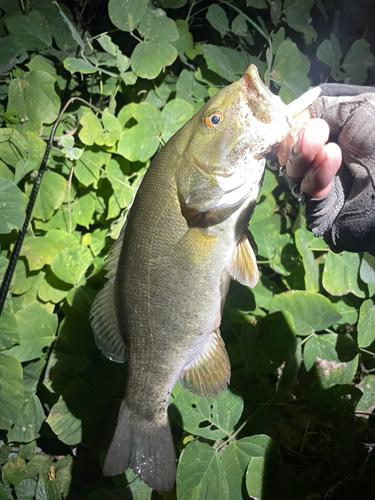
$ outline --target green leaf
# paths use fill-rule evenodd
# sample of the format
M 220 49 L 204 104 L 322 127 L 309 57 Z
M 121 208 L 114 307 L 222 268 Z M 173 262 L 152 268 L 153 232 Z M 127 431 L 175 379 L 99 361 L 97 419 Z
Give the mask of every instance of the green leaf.
M 284 0 L 283 8 L 283 12 L 286 17 L 286 21 L 291 28 L 304 34 L 305 43 L 311 44 L 317 37 L 317 33 L 311 25 L 312 18 L 310 12 L 311 8 L 314 6 L 315 0 L 306 0 L 302 2 L 297 2 L 294 0 Z
M 33 302 L 26 307 L 18 311 L 16 315 L 20 336 L 20 344 L 5 351 L 17 359 L 21 362 L 32 360 L 42 356 L 44 348 L 51 345 L 56 332 L 58 320 L 57 315 L 51 313 L 38 302 Z
M 178 31 L 179 35 L 178 39 L 172 42 L 176 48 L 178 52 L 179 56 L 183 61 L 187 60 L 184 54 L 189 54 L 189 52 L 193 50 L 193 38 L 189 30 L 188 23 L 184 20 L 180 19 L 175 21 L 176 27 Z
M 332 252 L 328 252 L 323 272 L 322 283 L 326 291 L 332 295 L 340 296 L 352 293 L 358 297 L 364 298 L 367 293 L 367 287 L 359 278 L 360 257 L 357 253 L 344 252 L 337 254 Z
M 248 494 L 253 498 L 259 499 L 263 499 L 264 479 L 266 475 L 267 461 L 263 455 L 259 457 L 251 457 L 247 468 L 246 475 L 246 486 Z
M 269 436 L 263 435 L 257 435 L 241 439 L 230 444 L 224 451 L 222 456 L 222 460 L 228 482 L 229 496 L 230 500 L 243 500 L 242 489 L 242 483 L 250 461 L 252 457 L 266 457 L 270 460 L 277 461 L 277 448 L 275 443 Z
M 0 177 L 0 234 L 5 234 L 9 233 L 14 229 L 21 229 L 23 225 L 25 217 L 25 205 L 20 189 L 11 181 Z
M 0 465 L 2 465 L 8 461 L 8 458 L 11 452 L 11 446 L 8 444 L 2 444 L 0 447 Z M 24 458 L 26 457 L 22 457 L 20 458 Z
M 358 318 L 358 311 L 356 307 L 351 304 L 350 299 L 350 295 L 341 299 L 337 300 L 337 298 L 331 297 L 331 301 L 334 305 L 337 310 L 341 315 L 342 319 L 337 321 L 337 324 L 342 325 L 353 325 L 357 322 Z
M 73 74 L 77 72 L 84 74 L 90 74 L 95 73 L 100 70 L 100 68 L 83 59 L 67 57 L 63 63 L 66 70 Z
M 16 15 L 7 17 L 5 21 L 7 28 L 11 34 L 16 35 L 17 44 L 24 47 L 27 50 L 39 50 L 49 48 L 52 44 L 52 36 L 48 21 L 39 11 L 33 9 L 28 16 L 24 15 Z
M 296 335 L 306 336 L 316 331 L 320 331 L 330 326 L 341 318 L 341 316 L 336 309 L 326 297 L 317 293 L 301 291 L 296 291 L 292 290 L 275 296 L 270 305 L 270 312 L 279 311 L 288 311 L 292 316 L 294 323 L 294 330 Z
M 37 162 L 35 161 L 29 161 L 29 159 L 22 159 L 18 161 L 15 167 L 15 171 L 14 180 L 15 184 L 18 184 L 20 180 L 24 177 L 30 172 L 34 170 L 37 170 L 39 166 Z
M 342 54 L 339 41 L 337 37 L 332 33 L 329 40 L 327 39 L 322 42 L 319 46 L 316 53 L 317 58 L 328 66 L 332 68 L 337 68 L 340 64 Z
M 25 364 L 23 368 L 24 392 L 32 393 L 36 393 L 38 384 L 41 377 L 42 373 L 46 367 L 46 360 L 44 356 L 32 361 Z
M 100 168 L 108 163 L 112 155 L 96 147 L 88 148 L 84 151 L 82 155 L 76 163 L 74 174 L 79 181 L 86 187 L 94 183 L 99 179 L 100 175 Z
M 23 132 L 29 131 L 40 135 L 42 131 L 42 125 L 51 123 L 55 121 L 58 115 L 60 104 L 60 99 L 55 90 L 55 79 L 50 75 L 42 71 L 33 71 L 23 74 L 18 78 L 13 79 L 9 86 L 9 94 L 8 107 L 16 109 L 20 117 L 25 120 L 20 126 Z
M 214 29 L 217 30 L 223 37 L 229 30 L 229 26 L 227 17 L 225 12 L 223 8 L 216 4 L 210 5 L 206 14 L 206 18 Z
M 130 165 L 127 160 L 120 158 L 118 159 L 112 159 L 106 167 L 107 176 L 112 186 L 114 193 L 109 199 L 108 210 L 108 218 L 112 218 L 117 217 L 121 210 L 126 207 L 129 206 L 133 199 L 134 193 L 134 187 L 130 184 L 128 176 L 124 174 L 124 171 L 130 171 Z
M 96 202 L 95 195 L 91 192 L 87 193 L 87 194 L 80 196 L 76 202 L 73 207 L 73 215 L 76 223 L 80 225 L 89 229 L 89 225 L 93 222 L 93 216 L 95 209 Z
M 148 3 L 148 0 L 110 0 L 108 6 L 108 12 L 112 23 L 121 30 L 131 32 L 136 28 L 146 11 Z
M 53 240 L 43 237 L 26 237 L 20 252 L 20 256 L 25 256 L 28 262 L 29 267 L 30 271 L 33 271 L 41 269 L 46 265 L 50 265 L 52 261 L 59 251 L 59 248 Z
M 47 272 L 47 273 L 38 290 L 38 298 L 44 302 L 51 302 L 57 304 L 66 297 L 71 287 L 72 286 L 60 280 L 51 272 Z
M 246 17 L 242 14 L 240 14 L 234 18 L 232 22 L 231 28 L 232 32 L 238 36 L 243 36 L 247 34 L 248 34 L 248 29 L 246 21 Z
M 64 200 L 67 188 L 67 180 L 58 173 L 50 171 L 46 171 L 43 176 L 39 191 L 36 200 L 33 211 L 33 216 L 38 219 L 49 220 L 52 216 L 55 210 L 57 210 L 62 204 Z
M 117 153 L 132 161 L 138 161 L 145 162 L 156 152 L 159 146 L 159 136 L 161 129 L 161 125 L 160 112 L 154 108 L 150 103 L 143 103 L 136 105 L 131 104 L 124 107 L 120 112 L 118 117 L 121 123 L 121 112 L 123 116 L 128 110 L 130 115 L 127 121 L 132 117 L 137 121 L 137 125 L 123 131 L 120 137 Z
M 361 398 L 356 407 L 357 411 L 370 414 L 373 412 L 375 405 L 375 375 L 366 375 L 361 382 L 360 387 L 363 393 Z
M 55 213 L 49 221 L 43 222 L 37 219 L 34 220 L 35 228 L 40 229 L 44 231 L 48 231 L 52 229 L 60 229 L 67 232 L 75 230 L 76 224 L 72 216 L 72 211 L 70 206 L 66 206 L 62 205 L 59 210 Z
M 172 418 L 186 431 L 192 434 L 199 435 L 214 440 L 223 438 L 229 434 L 240 418 L 243 410 L 243 399 L 228 389 L 215 398 L 205 398 L 196 396 L 180 387 L 177 383 L 172 393 L 176 396 L 171 400 L 172 406 Z
M 155 9 L 155 10 L 148 8 L 139 26 L 139 30 L 146 41 L 160 39 L 158 40 L 171 41 L 176 41 L 179 35 L 175 24 L 173 20 L 167 17 L 165 12 L 161 9 Z
M 358 330 L 358 346 L 364 348 L 370 346 L 375 339 L 375 307 L 373 301 L 370 299 L 364 301 L 361 305 L 359 315 L 359 319 L 357 328 Z
M 19 457 L 17 457 L 12 461 L 5 463 L 2 470 L 2 479 L 3 483 L 17 485 L 25 478 L 27 470 L 25 460 Z
M 36 451 L 36 441 L 32 441 L 32 442 L 25 444 L 21 444 L 19 448 L 19 456 L 25 460 L 29 460 L 35 455 Z
M 360 277 L 362 281 L 368 284 L 371 283 L 371 284 L 375 284 L 375 257 L 370 254 L 366 252 L 364 252 L 360 268 Z
M 98 139 L 102 138 L 104 134 L 101 123 L 99 119 L 92 111 L 93 110 L 88 109 L 83 115 L 81 119 L 80 124 L 82 128 L 78 134 L 81 141 L 85 144 L 91 146 L 95 144 Z
M 43 71 L 51 75 L 58 83 L 61 89 L 63 88 L 67 81 L 59 75 L 58 75 L 55 67 L 50 60 L 38 54 L 37 53 L 26 66 L 28 67 L 30 71 Z
M 13 500 L 14 498 L 12 494 L 12 492 L 9 485 L 7 485 L 0 483 L 0 498 L 3 500 Z
M 306 290 L 310 292 L 319 292 L 319 268 L 318 264 L 315 260 L 313 252 L 309 249 L 308 245 L 307 230 L 304 228 L 299 228 L 295 233 L 295 238 L 296 246 L 298 251 L 302 257 L 303 265 L 305 270 L 305 274 L 304 278 Z
M 261 195 L 257 204 L 253 215 L 251 219 L 251 224 L 255 224 L 261 221 L 263 221 L 269 217 L 271 217 L 276 210 L 276 200 L 272 194 L 269 194 L 265 196 Z
M 2 178 L 6 179 L 10 181 L 14 181 L 15 176 L 8 166 L 3 162 L 0 159 L 0 178 Z
M 190 103 L 193 104 L 198 100 L 202 100 L 209 96 L 206 87 L 196 81 L 195 77 L 193 72 L 184 69 L 180 74 L 179 78 L 176 84 L 176 98 L 181 99 Z
M 28 147 L 25 137 L 21 135 L 18 131 L 13 128 L 0 128 L 0 156 L 3 161 L 7 164 L 15 168 L 15 167 L 20 160 L 26 158 L 26 151 Z
M 77 445 L 82 439 L 82 422 L 71 413 L 66 404 L 66 403 L 61 395 L 58 401 L 53 406 L 46 421 L 58 437 L 60 441 L 68 445 Z
M 169 102 L 163 109 L 161 113 L 161 130 L 163 139 L 166 143 L 194 114 L 194 107 L 189 103 L 181 99 L 176 98 Z
M 25 478 L 35 478 L 39 475 L 47 475 L 50 470 L 53 463 L 51 456 L 47 455 L 35 454 L 31 459 L 26 465 L 26 471 Z
M 270 302 L 273 298 L 274 294 L 278 294 L 280 291 L 277 285 L 273 281 L 263 274 L 261 274 L 258 283 L 252 290 L 255 297 L 256 303 L 257 306 L 268 310 Z
M 109 108 L 105 108 L 102 114 L 102 120 L 104 128 L 108 131 L 111 132 L 121 131 L 122 128 L 120 123 L 118 119 L 110 112 Z
M 10 429 L 14 422 L 18 419 L 24 399 L 23 380 L 22 367 L 19 361 L 13 357 L 6 355 L 0 353 L 0 429 Z
M 59 13 L 67 26 L 68 27 L 72 37 L 79 46 L 83 49 L 84 49 L 85 45 L 82 39 L 74 25 L 65 14 L 62 10 L 58 4 L 56 4 L 59 10 Z
M 282 498 L 290 500 L 299 500 L 306 497 L 307 493 L 307 489 L 305 485 L 293 471 L 289 467 L 270 460 L 266 457 L 252 457 L 246 472 L 246 487 L 248 495 L 253 499 L 265 500 L 278 497 L 280 492 L 282 492 Z
M 375 60 L 370 51 L 370 44 L 363 38 L 355 41 L 350 48 L 345 57 L 342 67 L 344 71 L 350 75 L 350 84 L 363 85 L 367 79 L 367 69 L 374 65 Z
M 327 389 L 337 384 L 347 384 L 351 383 L 357 369 L 358 363 L 358 350 L 356 345 L 350 335 L 336 334 L 322 334 L 324 335 L 314 336 L 307 341 L 304 348 L 304 361 L 307 372 L 315 365 L 316 372 L 319 380 L 319 388 Z
M 19 341 L 20 337 L 19 336 L 18 327 L 15 315 L 13 311 L 12 302 L 10 299 L 6 299 L 2 312 L 0 316 L 0 350 L 6 349 L 12 346 Z
M 279 183 L 274 173 L 268 169 L 265 169 L 265 174 L 260 193 L 262 195 L 266 195 L 273 192 L 275 188 L 279 185 Z
M 67 248 L 73 250 L 79 248 L 81 235 L 77 232 L 71 234 L 63 230 L 51 229 L 46 233 L 44 237 L 48 239 L 53 241 L 56 247 L 61 251 Z
M 39 432 L 45 418 L 44 410 L 38 397 L 34 394 L 25 394 L 26 398 L 21 409 L 19 416 L 11 430 L 8 433 L 8 440 L 11 442 L 30 442 L 40 437 Z
M 139 77 L 152 80 L 156 78 L 161 72 L 163 68 L 172 64 L 176 59 L 178 54 L 176 48 L 167 41 L 160 39 L 156 39 L 154 40 L 137 44 L 131 56 L 131 66 L 134 73 Z
M 27 478 L 27 479 L 22 480 L 18 485 L 15 485 L 15 491 L 18 499 L 19 498 L 26 498 L 24 499 L 34 498 L 36 493 L 37 486 L 37 482 L 35 480 Z
M 264 220 L 250 224 L 250 229 L 258 247 L 258 254 L 270 260 L 270 267 L 280 274 L 287 275 L 291 273 L 285 268 L 283 263 L 282 254 L 284 248 L 291 240 L 291 236 L 288 234 L 280 234 L 280 229 L 279 222 L 280 216 L 276 214 Z
M 279 95 L 287 103 L 291 101 L 300 95 L 308 89 L 310 84 L 307 75 L 310 69 L 310 63 L 308 58 L 298 50 L 297 45 L 289 39 L 282 42 L 276 55 L 270 77 L 272 81 L 281 87 Z
M 231 63 L 229 59 L 218 46 L 208 44 L 204 44 L 202 48 L 203 50 L 203 55 L 206 61 L 208 69 L 219 75 L 223 78 L 230 82 L 234 82 L 238 79 L 237 75 L 232 71 L 231 67 Z
M 177 472 L 177 496 L 179 500 L 190 500 L 217 499 L 224 500 L 229 499 L 228 486 L 221 460 L 217 452 L 206 443 L 192 442 L 185 448 L 180 457 Z
M 27 53 L 25 49 L 21 49 L 16 43 L 17 40 L 15 36 L 12 35 L 8 36 L 3 35 L 0 39 L 0 75 L 4 75 L 18 64 L 25 60 L 27 57 Z
M 261 9 L 267 8 L 267 4 L 266 4 L 265 0 L 246 0 L 246 5 L 252 7 L 256 8 Z
M 84 247 L 73 250 L 65 249 L 54 258 L 51 264 L 51 268 L 54 274 L 61 280 L 67 283 L 74 284 L 78 284 L 85 274 L 87 270 L 92 263 L 93 260 L 92 255 L 88 248 Z
M 90 235 L 90 243 L 89 245 L 94 256 L 97 256 L 104 248 L 106 244 L 106 237 L 108 232 L 107 230 L 95 229 Z

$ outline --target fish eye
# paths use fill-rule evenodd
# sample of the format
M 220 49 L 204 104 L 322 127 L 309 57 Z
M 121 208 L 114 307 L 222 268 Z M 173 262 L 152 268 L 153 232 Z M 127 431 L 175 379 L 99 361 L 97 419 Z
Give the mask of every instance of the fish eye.
M 218 126 L 221 122 L 223 118 L 223 116 L 222 112 L 218 111 L 216 111 L 207 116 L 205 122 L 208 128 L 214 128 Z

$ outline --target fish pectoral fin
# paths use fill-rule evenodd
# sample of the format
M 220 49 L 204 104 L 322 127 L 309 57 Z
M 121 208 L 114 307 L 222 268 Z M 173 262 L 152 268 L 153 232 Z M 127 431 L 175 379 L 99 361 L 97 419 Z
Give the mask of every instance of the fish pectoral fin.
M 115 280 L 120 252 L 121 252 L 122 243 L 125 226 L 124 226 L 119 237 L 110 250 L 106 267 L 107 271 L 107 278 L 110 278 L 95 298 L 90 314 L 91 324 L 96 344 L 106 357 L 114 361 L 122 363 L 126 361 L 126 348 L 118 326 L 117 316 L 115 304 L 116 304 L 115 289 Z
M 257 252 L 257 248 L 253 237 L 249 231 L 246 232 L 236 246 L 232 261 L 228 269 L 231 275 L 242 284 L 252 288 L 255 287 L 259 280 L 259 275 L 254 248 Z
M 176 246 L 174 252 L 174 254 L 179 261 L 180 262 L 192 263 L 196 266 L 205 266 L 207 259 L 209 259 L 214 247 L 218 240 L 217 236 L 209 235 L 202 229 L 192 227 L 184 235 Z
M 229 360 L 224 343 L 221 337 L 219 330 L 215 330 L 212 334 L 211 342 L 206 350 L 195 359 L 183 372 L 179 380 L 181 386 L 196 395 L 204 397 L 215 397 L 226 389 L 229 383 L 231 370 Z

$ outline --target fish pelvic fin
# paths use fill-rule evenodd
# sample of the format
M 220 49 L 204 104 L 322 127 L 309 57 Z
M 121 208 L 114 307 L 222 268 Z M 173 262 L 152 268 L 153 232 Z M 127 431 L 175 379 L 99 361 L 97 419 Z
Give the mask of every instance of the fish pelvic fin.
M 231 368 L 227 352 L 219 330 L 217 329 L 212 334 L 211 341 L 208 348 L 191 363 L 184 370 L 179 380 L 180 385 L 194 394 L 203 397 L 215 397 L 226 389 L 230 381 Z
M 176 458 L 173 440 L 166 413 L 165 422 L 162 426 L 151 420 L 146 420 L 135 414 L 128 408 L 125 399 L 121 405 L 116 430 L 105 459 L 103 470 L 104 476 L 112 476 L 123 474 L 128 467 L 132 468 L 134 473 L 139 475 L 140 479 L 150 487 L 159 491 L 172 491 L 176 477 Z
M 119 329 L 116 308 L 115 283 L 118 262 L 122 246 L 123 236 L 125 228 L 125 224 L 118 238 L 112 247 L 108 255 L 108 261 L 106 267 L 107 272 L 106 277 L 109 278 L 101 291 L 97 294 L 90 312 L 91 325 L 93 330 L 96 344 L 106 357 L 114 361 L 122 363 L 126 360 L 126 349 L 125 344 Z
M 255 252 L 257 251 L 256 245 L 252 235 L 251 235 L 250 231 L 246 231 L 241 239 L 237 244 L 235 250 L 232 261 L 228 267 L 228 270 L 232 277 L 233 277 L 242 284 L 252 288 L 255 287 L 259 280 L 259 273 L 257 265 Z

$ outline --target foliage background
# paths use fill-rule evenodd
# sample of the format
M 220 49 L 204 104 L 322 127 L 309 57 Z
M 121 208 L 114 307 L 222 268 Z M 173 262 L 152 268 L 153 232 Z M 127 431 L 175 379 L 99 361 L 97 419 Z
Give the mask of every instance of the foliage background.
M 223 317 L 222 330 L 232 364 L 231 388 L 216 399 L 198 398 L 176 386 L 170 402 L 170 415 L 179 463 L 176 490 L 169 494 L 154 493 L 129 471 L 122 477 L 102 478 L 100 468 L 112 433 L 126 378 L 126 366 L 110 362 L 96 349 L 87 316 L 94 296 L 104 283 L 105 256 L 118 234 L 135 190 L 156 151 L 221 87 L 238 79 L 250 63 L 256 64 L 265 80 L 286 103 L 323 80 L 374 85 L 374 2 L 370 0 L 242 0 L 220 1 L 155 0 L 63 1 L 59 7 L 48 0 L 0 0 L 0 277 L 4 272 L 25 215 L 25 207 L 62 99 L 67 103 L 57 127 L 53 146 L 3 314 L 0 319 L 0 499 L 165 499 L 276 499 L 363 498 L 374 486 L 375 341 L 375 263 L 371 256 L 343 253 L 337 256 L 305 230 L 303 214 L 281 181 L 269 169 L 250 227 L 259 248 L 260 283 L 252 291 L 232 281 Z

